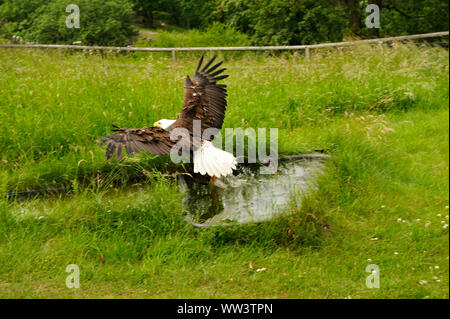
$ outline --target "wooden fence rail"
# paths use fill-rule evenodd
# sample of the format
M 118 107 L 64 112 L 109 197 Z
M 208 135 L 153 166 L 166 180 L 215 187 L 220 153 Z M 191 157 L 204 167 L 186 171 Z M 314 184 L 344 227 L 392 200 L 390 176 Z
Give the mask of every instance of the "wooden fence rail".
M 308 45 L 269 46 L 246 46 L 224 47 L 180 47 L 168 48 L 146 47 L 136 47 L 94 46 L 72 45 L 44 44 L 0 44 L 0 48 L 43 48 L 64 49 L 89 50 L 124 51 L 162 52 L 171 52 L 175 63 L 176 59 L 176 51 L 254 51 L 277 50 L 305 50 L 305 55 L 308 59 L 310 53 L 310 49 L 314 49 L 350 46 L 364 44 L 373 44 L 396 41 L 444 37 L 449 36 L 449 31 L 439 32 L 401 36 L 382 38 L 332 43 L 327 43 Z

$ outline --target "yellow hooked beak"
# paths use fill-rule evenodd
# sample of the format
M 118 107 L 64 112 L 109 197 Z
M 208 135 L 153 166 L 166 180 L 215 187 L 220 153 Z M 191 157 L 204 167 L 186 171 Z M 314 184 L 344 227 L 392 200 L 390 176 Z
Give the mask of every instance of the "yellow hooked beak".
M 155 127 L 157 127 L 161 128 L 161 125 L 157 122 L 153 123 L 154 128 Z

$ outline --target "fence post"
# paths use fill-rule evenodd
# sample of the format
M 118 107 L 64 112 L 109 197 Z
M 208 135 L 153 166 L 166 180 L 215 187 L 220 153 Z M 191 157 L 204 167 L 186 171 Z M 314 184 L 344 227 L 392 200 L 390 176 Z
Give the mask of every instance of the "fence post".
M 176 55 L 176 51 L 174 50 L 172 50 L 172 52 L 173 64 L 176 65 L 177 61 Z
M 305 49 L 305 58 L 308 62 L 310 59 L 310 50 L 307 46 Z

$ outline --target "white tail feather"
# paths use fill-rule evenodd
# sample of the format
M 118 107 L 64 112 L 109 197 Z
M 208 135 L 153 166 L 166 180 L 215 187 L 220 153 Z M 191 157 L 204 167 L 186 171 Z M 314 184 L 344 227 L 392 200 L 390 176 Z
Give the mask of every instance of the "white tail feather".
M 201 148 L 194 151 L 193 159 L 194 163 L 194 172 L 199 173 L 203 175 L 207 174 L 210 176 L 214 176 L 218 177 L 225 176 L 232 173 L 233 169 L 236 169 L 237 161 L 235 157 L 231 154 L 215 147 L 211 142 L 207 141 L 203 141 Z

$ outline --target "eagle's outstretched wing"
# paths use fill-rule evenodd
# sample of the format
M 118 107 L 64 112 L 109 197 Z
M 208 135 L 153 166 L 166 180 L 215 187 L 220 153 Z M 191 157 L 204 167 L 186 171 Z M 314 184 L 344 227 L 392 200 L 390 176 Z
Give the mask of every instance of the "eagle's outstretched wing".
M 220 75 L 226 68 L 216 69 L 223 63 L 221 62 L 211 66 L 217 56 L 214 56 L 202 69 L 203 55 L 199 62 L 194 75 L 192 79 L 187 75 L 184 86 L 184 99 L 182 108 L 176 121 L 171 126 L 166 129 L 169 131 L 178 128 L 186 128 L 193 135 L 193 120 L 201 120 L 201 133 L 208 128 L 214 128 L 221 129 L 224 119 L 227 102 L 226 101 L 227 94 L 226 91 L 226 85 L 222 84 L 217 84 L 217 81 L 227 78 L 229 75 Z M 209 137 L 204 137 L 209 141 Z
M 107 145 L 106 152 L 106 156 L 109 160 L 116 152 L 116 158 L 120 159 L 124 147 L 129 155 L 143 151 L 158 155 L 169 155 L 172 147 L 178 142 L 170 140 L 171 131 L 177 128 L 183 128 L 188 130 L 189 134 L 194 135 L 193 124 L 194 120 L 201 120 L 201 135 L 206 128 L 213 128 L 220 129 L 223 123 L 226 106 L 226 85 L 215 83 L 229 76 L 227 75 L 220 75 L 226 68 L 216 69 L 223 63 L 220 62 L 212 66 L 211 65 L 217 57 L 215 56 L 201 69 L 203 61 L 202 55 L 192 80 L 188 75 L 185 81 L 183 106 L 177 119 L 172 125 L 165 129 L 157 127 L 151 127 L 139 129 L 126 129 L 115 127 L 115 134 L 103 137 L 100 146 Z M 194 147 L 193 142 L 190 142 L 189 148 Z M 204 137 L 210 141 L 212 137 Z
M 143 151 L 158 155 L 169 155 L 172 147 L 177 141 L 171 141 L 169 132 L 161 128 L 155 127 L 151 127 L 139 129 L 126 129 L 115 127 L 114 131 L 118 133 L 104 137 L 100 137 L 101 141 L 100 146 L 107 145 L 106 150 L 106 156 L 109 160 L 117 150 L 116 159 L 119 160 L 121 156 L 123 148 L 126 148 L 128 154 L 138 153 L 139 151 Z

